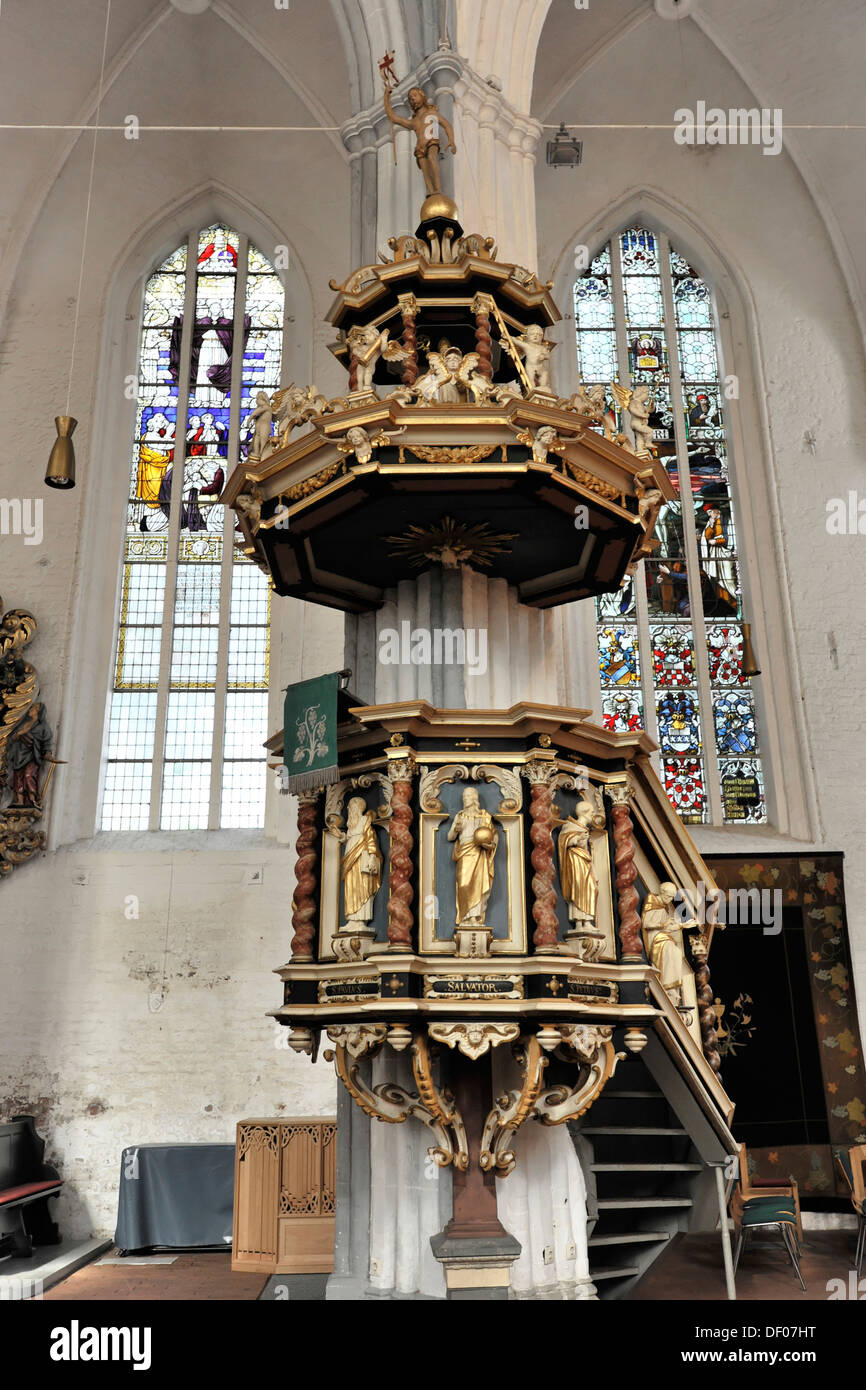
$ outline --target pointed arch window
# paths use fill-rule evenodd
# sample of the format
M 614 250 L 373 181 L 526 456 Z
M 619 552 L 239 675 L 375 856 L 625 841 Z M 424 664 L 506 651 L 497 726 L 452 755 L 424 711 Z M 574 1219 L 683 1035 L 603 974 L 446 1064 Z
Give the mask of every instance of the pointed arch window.
M 602 715 L 605 726 L 616 731 L 646 729 L 659 745 L 660 774 L 671 802 L 685 823 L 764 823 L 767 817 L 753 690 L 742 670 L 743 607 L 734 496 L 729 468 L 725 383 L 721 373 L 713 292 L 696 270 L 659 234 L 643 226 L 631 226 L 602 248 L 573 289 L 579 366 L 584 385 L 648 382 L 653 393 L 653 440 L 678 496 L 663 508 L 656 527 L 657 550 L 617 592 L 596 599 Z
M 245 455 L 253 431 L 249 419 L 259 390 L 274 391 L 280 384 L 284 303 L 283 285 L 273 266 L 246 238 L 220 223 L 194 233 L 148 277 L 144 291 L 118 626 L 112 675 L 101 815 L 103 830 L 187 830 L 261 826 L 264 818 L 270 622 L 269 581 L 239 550 L 234 514 L 218 503 L 230 462 Z

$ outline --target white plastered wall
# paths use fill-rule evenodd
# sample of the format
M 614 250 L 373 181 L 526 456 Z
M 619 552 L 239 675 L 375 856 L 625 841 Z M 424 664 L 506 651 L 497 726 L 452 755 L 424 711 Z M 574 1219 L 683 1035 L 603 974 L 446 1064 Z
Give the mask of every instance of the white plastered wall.
M 40 628 L 30 653 L 66 767 L 58 769 L 49 810 L 50 853 L 22 867 L 0 885 L 0 1099 L 4 1114 L 32 1112 L 66 1181 L 58 1216 L 64 1235 L 113 1232 L 122 1147 L 157 1141 L 233 1141 L 235 1121 L 248 1115 L 335 1113 L 333 1070 L 285 1050 L 285 1034 L 265 1013 L 282 1000 L 274 971 L 290 954 L 295 802 L 269 787 L 266 831 L 133 836 L 95 834 L 105 708 L 110 675 L 134 406 L 124 395 L 124 376 L 135 372 L 142 287 L 149 272 L 196 228 L 221 217 L 271 255 L 279 243 L 290 248 L 286 287 L 285 377 L 334 393 L 345 381 L 327 349 L 328 277 L 348 270 L 349 172 L 337 136 L 143 135 L 137 143 L 106 131 L 99 138 L 71 408 L 77 419 L 78 486 L 70 493 L 52 492 L 42 483 L 56 413 L 63 413 L 91 143 L 88 135 L 40 167 L 45 148 L 30 146 L 29 187 L 6 193 L 6 257 L 20 253 L 4 315 L 0 401 L 11 426 L 0 460 L 0 496 L 42 498 L 44 540 L 28 547 L 19 536 L 0 536 L 0 588 L 5 606 L 32 610 Z M 214 14 L 190 19 L 170 12 L 159 30 L 160 63 L 143 46 L 116 78 L 102 108 L 105 125 L 138 111 L 142 121 L 314 124 L 329 117 L 309 111 L 272 61 Z M 275 597 L 272 634 L 271 727 L 281 727 L 281 690 L 292 680 L 342 666 L 342 616 Z M 325 25 L 317 72 L 301 66 L 307 83 L 324 96 L 335 79 Z M 202 72 L 220 74 L 218 104 L 203 93 Z

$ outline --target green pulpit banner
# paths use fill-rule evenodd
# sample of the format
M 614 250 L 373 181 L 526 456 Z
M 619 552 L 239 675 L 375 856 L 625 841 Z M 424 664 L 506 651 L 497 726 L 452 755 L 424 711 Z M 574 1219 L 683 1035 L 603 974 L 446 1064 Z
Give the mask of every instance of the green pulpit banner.
M 341 672 L 336 672 L 289 686 L 286 691 L 284 709 L 283 759 L 287 772 L 287 791 L 296 793 L 336 782 L 339 778 L 337 742 L 337 711 Z

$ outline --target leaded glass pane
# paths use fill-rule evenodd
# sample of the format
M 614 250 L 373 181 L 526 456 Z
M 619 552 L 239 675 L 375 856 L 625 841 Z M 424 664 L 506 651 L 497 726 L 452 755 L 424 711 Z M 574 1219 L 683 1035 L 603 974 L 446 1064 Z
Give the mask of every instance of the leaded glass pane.
M 724 821 L 767 819 L 752 693 L 742 671 L 742 595 L 735 516 L 726 449 L 726 391 L 720 374 L 713 295 L 695 268 L 672 247 L 663 261 L 658 237 L 649 229 L 634 225 L 598 252 L 574 291 L 578 362 L 585 385 L 621 380 L 632 386 L 642 381 L 652 388 L 653 445 L 675 489 L 676 500 L 664 503 L 657 521 L 653 556 L 615 592 L 596 599 L 603 722 L 608 729 L 624 732 L 644 726 L 642 676 L 652 690 L 663 780 L 672 803 L 687 823 L 709 818 L 708 775 L 721 800 Z M 622 364 L 617 358 L 616 317 L 621 314 L 628 359 Z M 706 621 L 706 638 L 697 649 L 692 620 L 699 609 Z M 611 274 L 611 251 L 618 256 L 622 280 L 620 304 Z M 636 584 L 644 585 L 648 626 L 635 599 Z M 715 758 L 705 766 L 703 714 Z M 673 303 L 674 323 L 666 323 L 665 302 Z M 616 411 L 618 427 L 628 428 L 627 413 Z M 674 400 L 682 411 L 682 430 L 676 425 Z
M 147 829 L 150 822 L 155 749 L 166 761 L 157 770 L 161 827 L 198 830 L 209 826 L 211 801 L 221 800 L 226 824 L 256 826 L 263 820 L 269 648 L 270 593 L 267 579 L 235 550 L 231 537 L 239 535 L 219 500 L 231 462 L 228 445 L 235 429 L 244 456 L 248 432 L 244 425 L 260 391 L 271 393 L 280 386 L 284 289 L 273 265 L 254 246 L 247 249 L 245 300 L 238 301 L 240 237 L 224 224 L 214 223 L 197 234 L 193 285 L 188 285 L 186 245 L 170 255 L 148 279 L 144 294 L 119 628 L 108 730 L 103 824 L 106 829 Z M 214 733 L 225 714 L 225 744 L 215 770 L 212 764 Z M 160 695 L 164 636 L 170 645 L 168 684 Z M 223 552 L 226 536 L 233 547 L 229 572 L 224 573 Z M 189 355 L 189 380 L 181 383 L 181 362 Z M 182 449 L 182 477 L 174 459 L 179 439 Z M 189 288 L 195 312 L 184 322 Z M 212 776 L 222 780 L 217 798 L 211 796 Z M 241 383 L 236 402 L 232 400 L 232 379 Z

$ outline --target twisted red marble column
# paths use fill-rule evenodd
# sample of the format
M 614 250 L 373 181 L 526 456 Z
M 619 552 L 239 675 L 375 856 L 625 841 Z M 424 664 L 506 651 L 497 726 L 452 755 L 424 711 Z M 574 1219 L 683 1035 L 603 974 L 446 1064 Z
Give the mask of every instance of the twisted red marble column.
M 414 385 L 419 373 L 417 355 L 416 332 L 416 318 L 418 310 L 418 305 L 415 296 L 411 294 L 399 296 L 398 301 L 403 321 L 403 347 L 409 355 L 403 360 L 402 377 L 403 383 L 408 386 Z
M 359 363 L 356 355 L 352 353 L 350 360 L 348 385 L 350 392 L 355 392 L 358 388 L 357 380 L 358 376 L 358 369 Z
M 534 898 L 532 913 L 536 925 L 532 940 L 537 951 L 544 951 L 556 946 L 558 935 L 558 921 L 555 909 L 556 901 L 554 867 L 554 847 L 552 828 L 556 821 L 549 779 L 552 769 L 548 766 L 534 767 L 530 763 L 525 770 L 531 785 L 530 820 L 530 837 L 533 847 L 530 858 L 534 872 L 531 883 Z
M 413 847 L 411 799 L 413 766 L 408 760 L 391 764 L 389 772 L 393 782 L 393 792 L 391 800 L 392 815 L 389 824 L 389 865 L 388 940 L 392 951 L 409 953 L 412 949 L 413 912 L 411 907 L 414 895 L 412 883 L 413 871 L 412 851 Z
M 317 802 L 321 792 L 317 791 L 312 793 L 301 793 L 299 798 L 298 827 L 296 846 L 295 873 L 297 884 L 293 899 L 292 920 L 294 931 L 291 947 L 293 962 L 314 960 L 313 951 L 315 908 L 314 897 L 317 881 L 315 869 L 317 861 L 316 840 Z
M 692 939 L 692 951 L 695 968 L 695 982 L 703 1049 L 707 1062 L 715 1073 L 719 1073 L 721 1066 L 721 1060 L 718 1048 L 717 1020 L 713 1004 L 713 994 L 710 984 L 710 973 L 707 961 L 708 945 L 706 937 L 701 934 Z
M 629 802 L 630 789 L 626 783 L 614 783 L 609 786 L 608 793 L 612 801 L 612 817 L 615 852 L 616 887 L 618 903 L 621 956 L 623 960 L 641 960 L 643 955 L 638 910 L 638 895 L 634 885 L 637 875 L 634 863 L 634 853 L 633 824 L 630 817 Z
M 489 380 L 493 381 L 492 348 L 492 339 L 490 328 L 489 301 L 483 296 L 479 294 L 473 302 L 472 308 L 476 317 L 476 328 L 475 332 L 476 348 L 479 357 L 478 372 Z

